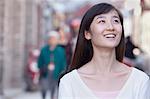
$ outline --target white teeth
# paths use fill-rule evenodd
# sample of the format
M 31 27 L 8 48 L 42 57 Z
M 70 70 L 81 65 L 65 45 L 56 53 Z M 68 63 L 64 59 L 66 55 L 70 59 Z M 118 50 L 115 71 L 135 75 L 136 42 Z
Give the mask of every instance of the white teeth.
M 115 38 L 117 36 L 114 34 L 108 34 L 104 35 L 106 38 Z

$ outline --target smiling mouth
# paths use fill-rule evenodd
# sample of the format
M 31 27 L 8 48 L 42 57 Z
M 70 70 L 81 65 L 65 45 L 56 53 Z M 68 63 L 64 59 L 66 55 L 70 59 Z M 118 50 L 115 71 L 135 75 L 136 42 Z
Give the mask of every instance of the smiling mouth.
M 110 34 L 105 34 L 104 37 L 109 38 L 115 38 L 116 36 L 116 34 L 112 33 Z

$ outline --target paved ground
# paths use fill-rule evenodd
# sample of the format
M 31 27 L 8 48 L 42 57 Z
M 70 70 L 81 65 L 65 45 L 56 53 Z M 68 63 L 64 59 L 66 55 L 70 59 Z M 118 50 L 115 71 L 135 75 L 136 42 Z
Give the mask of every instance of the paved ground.
M 9 89 L 5 90 L 4 95 L 5 96 L 0 96 L 0 99 L 42 99 L 41 96 L 41 95 L 40 91 L 32 92 L 25 92 L 24 90 L 20 89 L 10 89 L 8 90 Z M 50 95 L 48 91 L 46 99 L 50 99 Z
M 23 92 L 23 93 L 17 95 L 11 98 L 12 99 L 41 99 L 40 92 L 29 92 L 31 93 L 27 92 Z M 48 98 L 49 97 L 45 98 L 48 99 Z
M 14 90 L 5 90 L 5 95 L 4 96 L 0 96 L 0 99 L 43 99 L 41 97 L 41 93 L 39 91 L 33 92 L 26 92 L 20 89 L 14 89 L 16 90 L 12 89 Z M 51 99 L 49 98 L 50 96 L 50 95 L 48 91 L 46 99 Z

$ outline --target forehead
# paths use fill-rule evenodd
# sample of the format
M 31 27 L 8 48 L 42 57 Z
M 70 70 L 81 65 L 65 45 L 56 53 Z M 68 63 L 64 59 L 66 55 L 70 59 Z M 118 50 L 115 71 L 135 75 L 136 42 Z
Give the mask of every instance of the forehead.
M 112 10 L 107 13 L 101 14 L 100 14 L 94 17 L 95 18 L 102 18 L 106 16 L 114 16 L 119 18 L 119 15 L 117 11 L 116 10 Z

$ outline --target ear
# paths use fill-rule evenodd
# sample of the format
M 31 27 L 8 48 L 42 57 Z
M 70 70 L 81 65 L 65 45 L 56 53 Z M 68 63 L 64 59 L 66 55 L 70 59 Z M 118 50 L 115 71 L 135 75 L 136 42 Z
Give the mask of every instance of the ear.
M 91 38 L 91 33 L 89 31 L 85 31 L 84 34 L 85 38 L 88 40 L 92 39 Z

